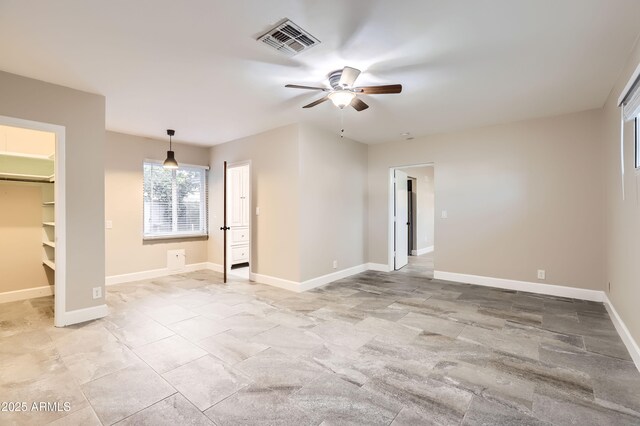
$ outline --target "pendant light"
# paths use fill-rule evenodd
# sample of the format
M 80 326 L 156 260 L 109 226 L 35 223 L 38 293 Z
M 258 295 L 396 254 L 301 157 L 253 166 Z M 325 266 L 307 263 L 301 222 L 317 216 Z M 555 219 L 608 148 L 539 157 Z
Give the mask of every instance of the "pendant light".
M 179 166 L 176 160 L 175 161 L 174 151 L 172 151 L 172 136 L 174 136 L 175 132 L 175 131 L 171 129 L 167 129 L 167 134 L 169 135 L 170 141 L 169 151 L 167 151 L 167 157 L 163 164 L 163 167 L 167 169 L 177 169 Z

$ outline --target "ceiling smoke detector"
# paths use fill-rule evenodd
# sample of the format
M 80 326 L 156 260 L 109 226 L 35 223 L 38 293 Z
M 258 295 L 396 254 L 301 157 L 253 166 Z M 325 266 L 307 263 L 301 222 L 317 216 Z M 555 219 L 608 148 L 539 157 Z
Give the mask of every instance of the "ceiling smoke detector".
M 263 35 L 257 39 L 280 52 L 289 56 L 293 56 L 314 46 L 321 42 L 309 33 L 295 24 L 286 18 Z

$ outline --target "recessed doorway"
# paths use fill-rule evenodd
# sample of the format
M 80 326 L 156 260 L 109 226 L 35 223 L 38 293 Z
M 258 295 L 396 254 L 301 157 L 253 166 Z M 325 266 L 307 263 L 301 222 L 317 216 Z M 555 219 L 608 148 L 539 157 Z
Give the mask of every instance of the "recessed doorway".
M 433 163 L 390 168 L 389 226 L 389 270 L 412 272 L 418 272 L 429 277 L 433 277 L 435 241 L 435 169 Z
M 3 278 L 0 288 L 0 303 L 19 301 L 54 295 L 53 308 L 55 326 L 64 326 L 65 304 L 66 239 L 65 234 L 64 147 L 65 127 L 9 117 L 0 116 L 0 203 L 7 206 L 0 216 L 0 256 L 7 261 L 0 266 L 0 274 Z

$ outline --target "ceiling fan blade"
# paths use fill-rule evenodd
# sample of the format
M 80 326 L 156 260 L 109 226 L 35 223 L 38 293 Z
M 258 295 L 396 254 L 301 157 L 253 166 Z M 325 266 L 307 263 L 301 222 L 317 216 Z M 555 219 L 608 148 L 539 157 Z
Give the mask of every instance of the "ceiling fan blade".
M 343 70 L 340 77 L 339 84 L 343 87 L 352 87 L 361 72 L 360 70 L 350 67 L 346 66 Z
M 291 88 L 301 89 L 314 90 L 327 91 L 330 89 L 320 87 L 316 87 L 300 85 L 290 84 L 288 84 L 284 87 Z
M 302 107 L 305 108 L 310 108 L 315 106 L 328 100 L 329 99 L 326 95 L 325 97 L 319 99 L 311 103 L 304 106 Z
M 369 106 L 363 101 L 360 99 L 356 97 L 352 100 L 351 105 L 352 107 L 358 111 L 362 111 L 370 107 Z
M 368 94 L 393 94 L 402 92 L 402 84 L 394 84 L 392 85 L 368 86 L 355 88 L 354 90 L 359 93 Z

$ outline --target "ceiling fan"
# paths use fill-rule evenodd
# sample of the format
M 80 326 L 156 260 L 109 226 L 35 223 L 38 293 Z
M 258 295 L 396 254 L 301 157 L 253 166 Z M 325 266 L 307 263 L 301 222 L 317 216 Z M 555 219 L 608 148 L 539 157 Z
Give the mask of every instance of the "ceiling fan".
M 341 109 L 349 105 L 358 111 L 366 110 L 369 106 L 356 95 L 363 94 L 369 95 L 376 94 L 390 94 L 401 93 L 402 89 L 402 85 L 398 84 L 374 86 L 352 87 L 361 72 L 360 70 L 346 66 L 344 69 L 335 71 L 330 74 L 328 78 L 331 88 L 288 84 L 284 87 L 291 88 L 314 90 L 319 90 L 325 92 L 329 92 L 325 96 L 302 107 L 305 108 L 310 108 L 329 100 L 333 102 L 335 106 Z

